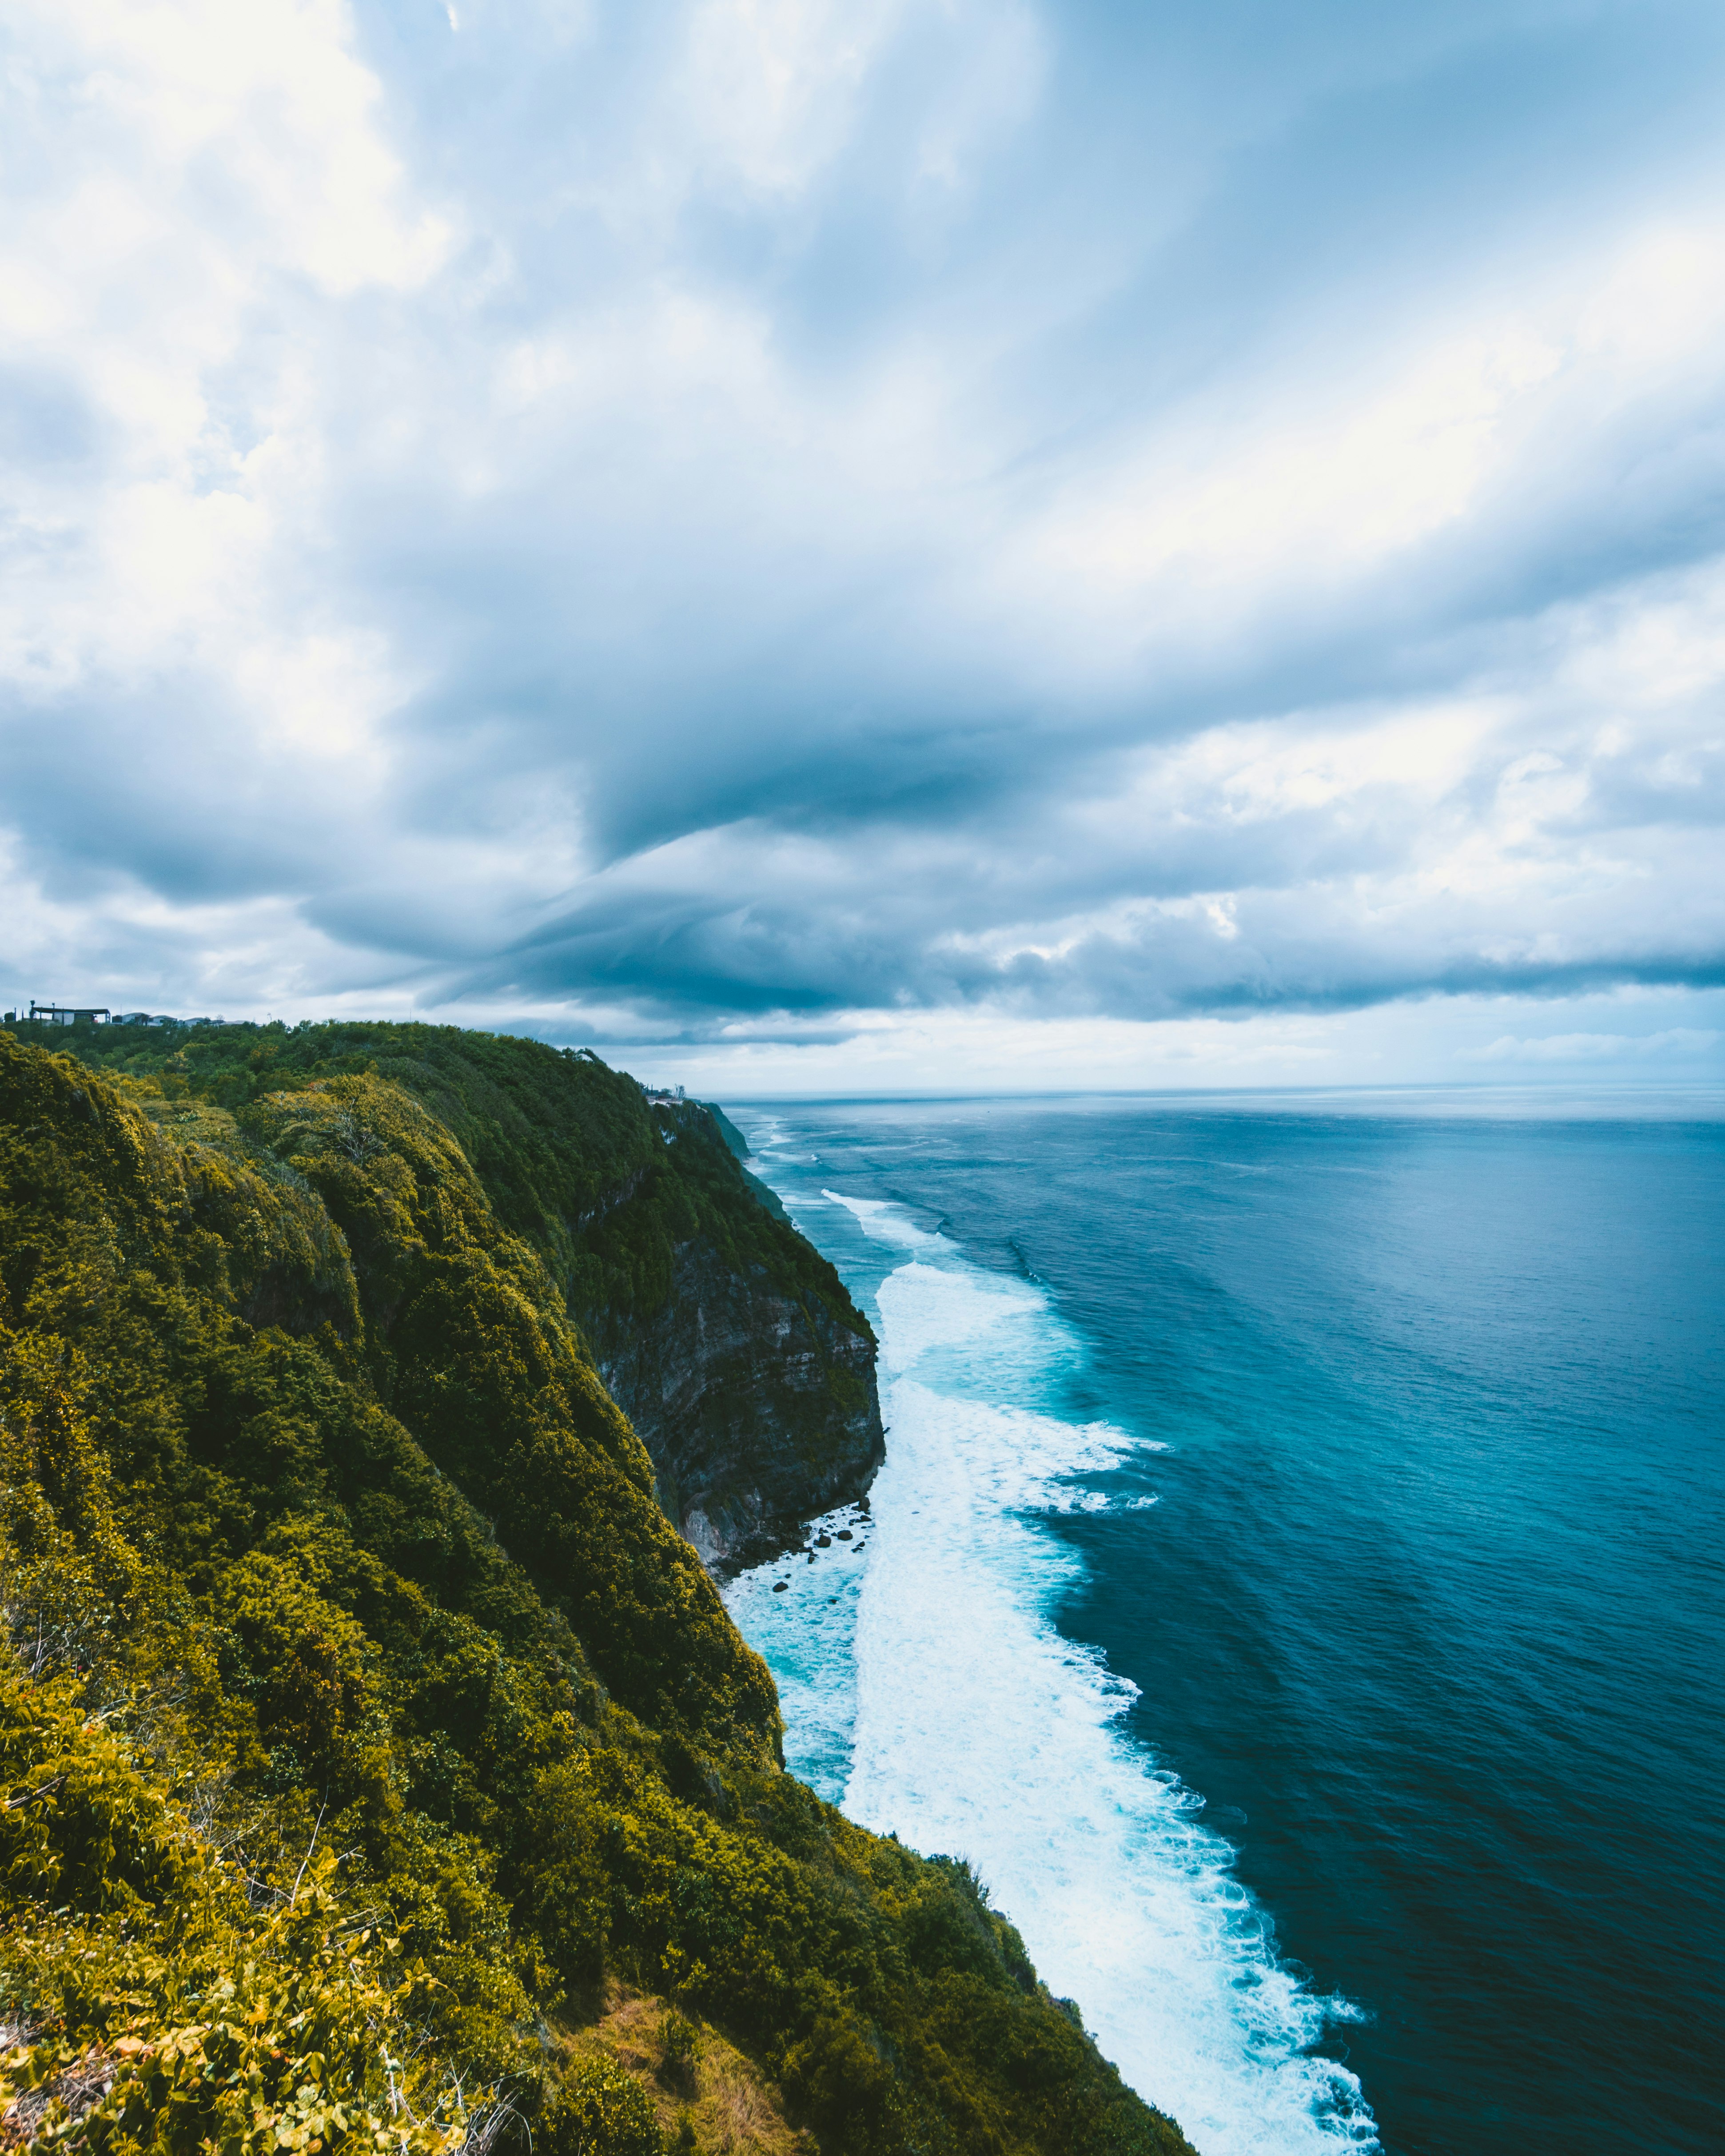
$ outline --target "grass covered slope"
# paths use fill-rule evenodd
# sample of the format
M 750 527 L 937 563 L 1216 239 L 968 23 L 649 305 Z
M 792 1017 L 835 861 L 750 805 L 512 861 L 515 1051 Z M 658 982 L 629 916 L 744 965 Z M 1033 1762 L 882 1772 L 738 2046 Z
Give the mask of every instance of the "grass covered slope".
M 870 1329 L 830 1265 L 794 1229 L 739 1162 L 720 1120 L 697 1103 L 649 1105 L 635 1082 L 586 1054 L 447 1027 L 380 1022 L 310 1025 L 78 1028 L 79 1059 L 116 1074 L 152 1080 L 168 1097 L 223 1108 L 273 1148 L 284 1097 L 346 1079 L 372 1079 L 410 1095 L 459 1149 L 500 1226 L 535 1252 L 649 1450 L 665 1507 L 716 1562 L 783 1546 L 804 1519 L 863 1493 L 883 1450 Z M 54 1049 L 65 1045 L 58 1028 L 20 1029 Z
M 1183 2150 L 1035 1982 L 1017 1938 L 963 1869 L 863 1832 L 779 1770 L 773 1685 L 657 1503 L 646 1454 L 601 1386 L 536 1232 L 509 1223 L 427 1090 L 357 1070 L 218 1103 L 146 1076 L 117 1081 L 0 1034 L 0 1594 L 13 1652 L 0 1658 L 0 2140 L 106 2151 L 532 2148 L 550 2156 L 653 2156 L 749 2116 L 832 2156 L 1096 2156 Z M 636 2051 L 598 2036 L 641 1995 L 670 2001 L 708 2048 L 684 2119 Z

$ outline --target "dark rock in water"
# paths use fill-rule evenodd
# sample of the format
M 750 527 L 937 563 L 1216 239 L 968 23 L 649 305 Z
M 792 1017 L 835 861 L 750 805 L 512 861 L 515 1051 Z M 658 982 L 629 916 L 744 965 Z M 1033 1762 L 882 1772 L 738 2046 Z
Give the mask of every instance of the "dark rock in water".
M 782 1580 L 774 1584 L 773 1592 L 778 1594 L 787 1591 L 788 1582 Z
M 824 1549 L 830 1548 L 833 1537 L 828 1534 L 823 1534 L 815 1538 L 815 1548 Z
M 837 1540 L 848 1542 L 853 1539 L 851 1529 L 841 1529 L 838 1531 Z
M 814 1552 L 810 1551 L 808 1554 L 806 1563 L 812 1566 L 815 1562 L 815 1556 Z

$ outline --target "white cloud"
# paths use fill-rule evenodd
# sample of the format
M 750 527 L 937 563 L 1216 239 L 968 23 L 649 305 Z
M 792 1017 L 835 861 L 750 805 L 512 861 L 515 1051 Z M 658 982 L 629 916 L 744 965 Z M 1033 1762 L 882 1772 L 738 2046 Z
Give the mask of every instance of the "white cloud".
M 155 229 L 203 254 L 212 284 L 244 286 L 249 269 L 267 264 L 298 270 L 336 295 L 374 282 L 403 287 L 421 282 L 444 253 L 448 228 L 428 209 L 403 208 L 400 166 L 376 127 L 381 85 L 354 54 L 354 23 L 344 0 L 250 0 L 244 8 L 208 0 L 27 0 L 19 13 L 36 33 L 36 65 L 72 76 L 83 122 L 74 151 L 92 151 L 147 182 L 154 199 L 114 223 L 112 184 L 105 174 L 80 196 L 87 213 L 93 193 L 101 213 L 62 228 L 64 275 L 82 282 L 114 239 L 137 240 L 170 202 L 196 213 L 186 192 L 207 180 L 216 196 L 188 232 Z M 223 223 L 244 232 L 244 250 L 219 244 Z
M 1481 1047 L 1461 1051 L 1462 1060 L 1471 1062 L 1544 1065 L 1585 1065 L 1692 1060 L 1708 1055 L 1722 1038 L 1717 1029 L 1678 1027 L 1641 1035 L 1581 1032 L 1520 1038 L 1507 1034 Z
M 352 600 L 307 578 L 305 546 L 316 534 L 326 465 L 331 311 L 366 292 L 423 287 L 448 253 L 448 221 L 413 194 L 380 126 L 381 85 L 357 56 L 352 15 L 333 0 L 259 0 L 249 6 L 59 0 L 18 12 L 11 105 L 15 152 L 31 177 L 13 196 L 0 254 L 0 292 L 13 364 L 54 385 L 63 422 L 91 447 L 25 463 L 0 591 L 0 679 L 17 692 L 13 725 L 33 733 L 68 696 L 111 706 L 170 691 L 171 717 L 150 727 L 150 761 L 196 760 L 213 710 L 228 759 L 249 735 L 260 772 L 309 749 L 326 759 L 361 748 L 412 680 Z M 248 814 L 245 785 L 227 813 Z
M 687 24 L 685 96 L 692 128 L 712 167 L 764 192 L 788 192 L 800 189 L 845 146 L 852 109 L 878 53 L 903 12 L 904 0 L 860 0 L 860 4 L 839 5 L 833 0 L 702 0 L 691 13 Z
M 1491 249 L 1464 245 L 1461 157 L 1436 120 L 1420 159 L 1383 163 L 1374 228 L 1336 130 L 1459 42 L 1486 44 L 1502 9 L 1357 24 L 1303 15 L 1276 68 L 1209 16 L 1184 34 L 968 0 L 696 0 L 652 17 L 597 3 L 419 11 L 375 43 L 338 0 L 35 0 L 22 8 L 5 95 L 18 184 L 0 250 L 18 479 L 0 534 L 0 732 L 18 835 L 0 889 L 33 922 L 28 960 L 136 976 L 152 937 L 189 1001 L 347 994 L 710 1034 L 838 1023 L 964 1060 L 1067 1059 L 1299 1058 L 1360 1000 L 1716 978 L 1725 943 L 1725 529 L 1717 522 L 1725 160 L 1651 172 L 1676 121 L 1649 105 L 1607 209 L 1564 159 L 1481 213 Z
M 1175 658 L 1300 610 L 1357 603 L 1403 559 L 1478 531 L 1483 544 L 1555 484 L 1613 483 L 1612 465 L 1645 457 L 1645 401 L 1711 395 L 1725 299 L 1725 223 L 1653 226 L 1620 241 L 1604 260 L 1585 247 L 1511 300 L 1489 289 L 1475 300 L 1476 320 L 1457 323 L 1451 303 L 1420 329 L 1339 349 L 1331 370 L 1295 365 L 1278 349 L 1155 411 L 1142 429 L 1070 471 L 1045 508 L 1009 536 L 1000 572 L 1019 604 L 1042 610 L 1055 599 L 1081 624 L 1092 667 L 1139 666 L 1146 652 Z

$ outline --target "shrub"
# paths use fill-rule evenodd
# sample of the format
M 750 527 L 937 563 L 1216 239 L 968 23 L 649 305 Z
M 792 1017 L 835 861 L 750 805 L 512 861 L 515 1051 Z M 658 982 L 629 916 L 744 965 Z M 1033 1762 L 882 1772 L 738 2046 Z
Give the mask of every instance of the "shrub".
M 649 2102 L 639 2085 L 612 2060 L 592 2057 L 569 2069 L 544 2121 L 543 2143 L 548 2156 L 663 2156 L 665 2145 Z
M 658 2031 L 660 2055 L 656 2074 L 666 2086 L 685 2094 L 691 2093 L 695 2085 L 695 2071 L 698 2051 L 698 2035 L 693 2024 L 682 2013 L 673 2008 L 664 2015 Z

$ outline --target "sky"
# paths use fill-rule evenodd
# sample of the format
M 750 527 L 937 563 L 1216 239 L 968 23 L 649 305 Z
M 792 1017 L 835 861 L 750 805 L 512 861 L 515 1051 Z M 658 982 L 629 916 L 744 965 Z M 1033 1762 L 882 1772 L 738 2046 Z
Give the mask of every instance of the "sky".
M 1657 0 L 8 0 L 0 27 L 0 996 L 234 1017 L 418 1016 L 588 1045 L 647 1077 L 726 1094 L 1310 1083 L 1717 1083 L 1725 1051 L 1725 9 Z

